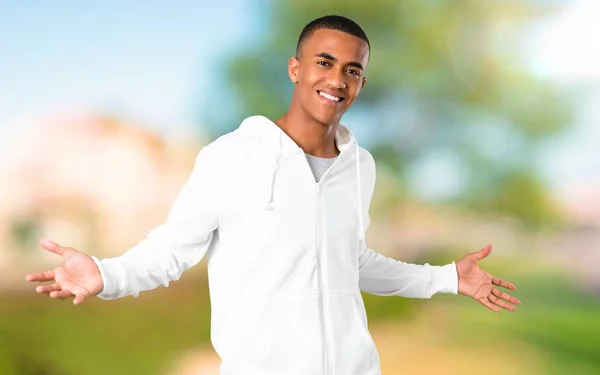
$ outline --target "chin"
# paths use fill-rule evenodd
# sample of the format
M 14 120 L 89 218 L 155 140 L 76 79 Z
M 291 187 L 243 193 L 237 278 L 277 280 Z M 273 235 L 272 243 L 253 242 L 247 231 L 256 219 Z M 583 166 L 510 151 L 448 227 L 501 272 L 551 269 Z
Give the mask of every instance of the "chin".
M 325 125 L 336 124 L 340 122 L 341 116 L 336 113 L 331 115 L 327 114 L 314 114 L 312 117 L 318 122 Z

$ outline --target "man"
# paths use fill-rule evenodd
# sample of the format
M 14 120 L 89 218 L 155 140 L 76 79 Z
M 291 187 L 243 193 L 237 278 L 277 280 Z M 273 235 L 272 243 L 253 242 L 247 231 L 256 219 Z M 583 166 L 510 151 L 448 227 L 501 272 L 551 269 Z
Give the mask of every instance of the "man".
M 200 151 L 192 174 L 176 200 L 165 223 L 151 231 L 145 239 L 121 256 L 102 260 L 46 240 L 41 241 L 41 247 L 64 257 L 64 264 L 52 270 L 26 276 L 27 281 L 53 281 L 51 285 L 37 286 L 37 291 L 61 299 L 74 297 L 74 305 L 91 296 L 114 299 L 167 285 L 207 255 L 212 314 L 211 340 L 221 360 L 221 373 L 225 375 L 281 374 L 316 375 L 379 374 L 379 357 L 367 327 L 366 314 L 360 290 L 377 295 L 428 298 L 440 292 L 468 295 L 492 310 L 500 312 L 500 306 L 512 312 L 519 301 L 494 286 L 516 289 L 512 284 L 493 277 L 478 267 L 477 262 L 491 253 L 490 246 L 445 266 L 407 264 L 384 256 L 368 248 L 365 242 L 365 232 L 369 225 L 369 206 L 375 183 L 375 165 L 372 157 L 339 121 L 355 100 L 366 82 L 365 71 L 369 60 L 370 44 L 363 30 L 351 20 L 338 16 L 326 16 L 310 22 L 300 34 L 296 56 L 289 59 L 288 74 L 295 88 L 288 112 L 274 122 L 261 116 L 247 117 L 236 130 L 219 138 Z

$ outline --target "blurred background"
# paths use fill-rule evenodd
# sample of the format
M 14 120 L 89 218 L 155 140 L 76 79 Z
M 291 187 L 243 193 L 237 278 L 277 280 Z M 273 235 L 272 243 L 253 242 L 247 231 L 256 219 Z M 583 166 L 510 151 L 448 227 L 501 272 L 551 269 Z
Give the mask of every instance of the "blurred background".
M 495 250 L 480 266 L 518 286 L 515 294 L 523 303 L 516 313 L 494 313 L 461 296 L 438 295 L 428 301 L 365 295 L 370 329 L 379 350 L 384 374 L 600 374 L 600 43 L 600 2 L 594 0 L 342 1 L 286 1 L 152 2 L 107 0 L 102 2 L 0 2 L 0 375 L 111 374 L 217 375 L 218 361 L 209 342 L 210 311 L 204 260 L 171 286 L 114 301 L 89 300 L 80 307 L 35 293 L 35 286 L 24 281 L 25 274 L 57 266 L 60 260 L 36 245 L 41 236 L 103 258 L 121 255 L 165 219 L 170 206 L 191 171 L 197 151 L 217 137 L 236 128 L 244 117 L 258 113 L 274 118 L 285 111 L 292 93 L 285 69 L 303 25 L 324 14 L 342 14 L 359 22 L 371 40 L 372 50 L 365 89 L 343 121 L 377 160 L 378 180 L 371 210 L 373 223 L 367 237 L 371 247 L 397 259 L 415 263 L 444 264 L 491 243 Z

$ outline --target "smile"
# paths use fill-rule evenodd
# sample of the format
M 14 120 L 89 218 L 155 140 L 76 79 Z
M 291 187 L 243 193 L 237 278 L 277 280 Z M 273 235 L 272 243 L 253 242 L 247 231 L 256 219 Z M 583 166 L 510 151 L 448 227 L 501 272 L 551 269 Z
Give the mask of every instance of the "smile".
M 334 96 L 334 95 L 327 93 L 323 91 L 317 90 L 317 93 L 323 98 L 329 101 L 337 103 L 341 102 L 345 99 L 342 97 Z

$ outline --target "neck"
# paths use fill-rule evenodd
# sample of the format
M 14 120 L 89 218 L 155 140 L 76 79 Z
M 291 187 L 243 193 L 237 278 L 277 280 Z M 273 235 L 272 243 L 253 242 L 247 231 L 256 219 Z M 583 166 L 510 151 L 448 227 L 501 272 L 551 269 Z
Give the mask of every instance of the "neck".
M 313 156 L 327 158 L 332 158 L 339 155 L 339 151 L 335 143 L 335 137 L 339 123 L 325 124 L 318 122 L 306 115 L 303 111 L 291 109 L 274 122 L 306 153 Z

